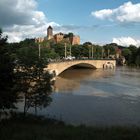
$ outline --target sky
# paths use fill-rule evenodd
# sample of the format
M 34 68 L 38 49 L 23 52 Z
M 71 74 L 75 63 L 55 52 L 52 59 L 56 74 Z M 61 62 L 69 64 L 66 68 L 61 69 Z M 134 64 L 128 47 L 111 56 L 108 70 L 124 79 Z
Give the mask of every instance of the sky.
M 50 24 L 53 28 L 54 34 L 61 32 L 65 33 L 72 32 L 76 35 L 79 35 L 81 39 L 81 43 L 89 41 L 95 44 L 99 44 L 116 43 L 119 45 L 128 46 L 132 44 L 140 47 L 140 0 L 80 0 L 0 0 L 0 28 L 2 28 L 4 35 L 8 35 L 8 42 L 18 42 L 26 38 L 45 37 L 47 34 L 47 28 Z

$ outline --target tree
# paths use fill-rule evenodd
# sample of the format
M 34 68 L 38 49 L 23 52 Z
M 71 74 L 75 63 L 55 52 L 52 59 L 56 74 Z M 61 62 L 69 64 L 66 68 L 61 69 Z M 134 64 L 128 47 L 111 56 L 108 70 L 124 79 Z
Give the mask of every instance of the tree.
M 122 54 L 125 58 L 128 64 L 129 64 L 131 55 L 133 53 L 127 48 L 126 48 L 122 50 Z
M 7 45 L 7 36 L 3 37 L 2 35 L 2 31 L 0 28 L 0 112 L 6 111 L 4 110 L 7 109 L 11 109 L 15 108 L 15 104 L 17 101 L 17 95 L 15 91 L 15 77 L 13 69 L 14 71 L 14 63 L 13 63 L 14 61 L 12 57 L 11 56 L 12 52 L 10 51 L 8 50 L 10 50 Z M 1 117 L 1 113 L 0 115 Z
M 136 62 L 137 67 L 140 67 L 140 46 L 137 50 L 135 64 Z
M 93 44 L 90 42 L 87 42 L 83 43 L 83 46 L 91 46 Z
M 137 55 L 137 47 L 133 45 L 130 45 L 128 48 L 131 52 L 130 58 L 128 63 L 131 65 L 135 65 L 137 63 L 135 63 Z
M 60 57 L 59 56 L 54 50 L 55 49 L 45 48 L 41 48 L 41 56 L 42 54 L 44 58 L 56 59 Z
M 98 45 L 93 45 L 91 46 L 93 49 L 93 53 L 92 51 L 93 55 L 93 59 L 94 58 L 98 59 L 102 57 L 102 47 Z
M 75 35 L 71 32 L 69 33 L 64 35 L 64 38 L 70 38 L 74 36 Z
M 17 56 L 17 60 L 16 73 L 18 84 L 19 90 L 24 96 L 24 112 L 25 116 L 30 107 L 34 107 L 35 108 L 35 112 L 37 115 L 37 108 L 40 108 L 45 107 L 50 104 L 51 100 L 50 93 L 51 95 L 51 80 L 52 76 L 45 71 L 44 72 L 44 67 L 48 66 L 47 65 L 47 58 L 41 55 L 39 58 L 38 52 L 38 48 L 32 47 L 23 47 L 18 50 Z
M 61 58 L 63 58 L 65 55 L 65 49 L 64 44 L 60 43 L 58 43 L 54 45 L 53 44 L 52 49 L 54 49 L 55 53 Z
M 109 43 L 111 44 L 107 44 L 103 46 L 104 51 L 105 55 L 105 57 L 109 58 L 110 55 L 114 55 L 115 57 L 116 53 L 116 49 L 118 48 L 118 45 L 114 43 Z
M 140 55 L 137 55 L 135 62 L 137 67 L 140 67 Z
M 81 45 L 73 45 L 71 51 L 72 49 L 72 55 L 76 57 L 77 58 L 79 58 L 87 56 L 88 58 L 88 49 L 84 47 Z M 87 54 L 87 55 L 86 56 L 86 54 Z

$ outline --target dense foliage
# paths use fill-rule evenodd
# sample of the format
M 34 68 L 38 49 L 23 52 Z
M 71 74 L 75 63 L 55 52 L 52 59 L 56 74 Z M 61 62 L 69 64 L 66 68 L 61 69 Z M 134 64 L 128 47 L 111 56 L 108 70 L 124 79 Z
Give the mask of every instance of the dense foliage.
M 24 99 L 24 111 L 25 115 L 26 113 L 30 107 L 34 107 L 35 109 L 36 114 L 38 106 L 40 108 L 48 106 L 51 101 L 51 99 L 50 94 L 52 89 L 51 86 L 51 79 L 52 77 L 48 72 L 44 71 L 44 67 L 47 67 L 48 62 L 46 54 L 46 52 L 51 54 L 52 57 L 53 52 L 47 49 L 42 52 L 42 49 L 39 53 L 38 44 L 35 43 L 34 39 L 24 39 L 26 40 L 19 42 L 21 43 L 7 43 L 7 37 L 3 37 L 2 35 L 2 31 L 0 29 L 0 112 L 7 112 L 4 110 L 8 109 L 12 109 L 16 107 L 15 104 L 19 98 L 19 97 Z
M 7 37 L 3 37 L 2 32 L 2 30 L 0 30 L 0 113 L 1 113 L 6 110 L 6 109 L 15 108 L 15 104 L 17 100 L 17 96 L 15 88 L 15 77 L 14 72 L 13 70 L 15 65 L 14 62 L 14 58 L 12 57 L 12 53 L 11 53 L 9 48 L 7 44 Z M 0 115 L 1 117 L 1 114 Z
M 131 45 L 127 48 L 124 48 L 122 52 L 122 54 L 126 59 L 127 64 L 133 66 L 140 66 L 140 47 L 138 48 L 135 46 Z
M 40 52 L 41 53 L 39 56 L 39 53 L 38 48 L 34 47 L 22 47 L 24 48 L 20 48 L 17 52 L 17 58 L 16 73 L 19 90 L 23 95 L 24 97 L 24 114 L 26 114 L 26 113 L 30 107 L 34 107 L 35 109 L 35 113 L 37 113 L 37 109 L 38 107 L 40 108 L 48 106 L 51 101 L 50 95 L 51 91 L 51 79 L 52 77 L 48 72 L 44 71 L 44 69 L 47 65 L 48 64 L 47 57 L 46 57 Z

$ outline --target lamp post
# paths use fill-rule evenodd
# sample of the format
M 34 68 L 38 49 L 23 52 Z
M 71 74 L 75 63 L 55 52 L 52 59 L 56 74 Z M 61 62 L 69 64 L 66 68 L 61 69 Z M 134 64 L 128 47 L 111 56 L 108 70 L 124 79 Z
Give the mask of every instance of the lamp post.
M 70 57 L 71 55 L 71 44 L 70 46 Z
M 89 60 L 92 56 L 92 52 L 91 45 L 88 45 L 89 51 Z
M 66 47 L 67 47 L 65 42 L 65 58 L 67 57 L 67 48 Z
M 102 59 L 104 56 L 104 48 L 102 48 Z
M 39 49 L 38 54 L 40 60 L 40 45 L 39 43 L 38 49 L 38 51 Z
M 109 58 L 110 52 L 109 47 L 107 51 L 108 55 L 108 60 Z
M 89 49 L 89 59 L 90 57 L 90 53 L 91 55 L 90 47 Z
M 93 58 L 93 45 L 92 47 L 92 60 Z

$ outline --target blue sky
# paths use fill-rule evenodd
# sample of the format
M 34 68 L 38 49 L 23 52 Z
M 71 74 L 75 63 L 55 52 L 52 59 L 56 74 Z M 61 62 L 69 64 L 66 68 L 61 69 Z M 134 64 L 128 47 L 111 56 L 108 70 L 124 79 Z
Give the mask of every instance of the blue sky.
M 13 19 L 12 25 L 7 25 L 5 20 L 2 25 L 4 30 L 9 36 L 11 41 L 18 41 L 27 37 L 37 37 L 46 35 L 46 30 L 47 26 L 52 25 L 54 29 L 54 33 L 61 32 L 72 32 L 81 37 L 81 43 L 88 41 L 93 43 L 102 44 L 114 42 L 120 44 L 124 45 L 128 45 L 133 44 L 140 47 L 140 1 L 138 0 L 79 0 L 23 0 L 10 0 L 15 3 L 14 7 L 18 7 L 17 6 L 21 7 L 16 9 L 17 13 L 19 9 L 19 14 L 14 16 L 20 16 L 17 18 L 15 18 L 15 24 Z M 1 0 L 0 5 L 5 6 L 10 2 L 7 0 Z M 8 11 L 3 10 L 2 12 L 0 9 L 0 14 Z M 14 10 L 10 6 L 11 14 Z M 20 13 L 24 14 L 21 19 Z M 24 10 L 22 11 L 20 9 Z

